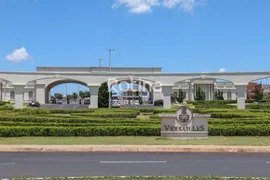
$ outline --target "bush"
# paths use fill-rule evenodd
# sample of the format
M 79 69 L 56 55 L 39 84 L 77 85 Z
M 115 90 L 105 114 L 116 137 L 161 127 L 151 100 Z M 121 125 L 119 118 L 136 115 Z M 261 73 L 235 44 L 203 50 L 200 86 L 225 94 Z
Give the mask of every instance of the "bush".
M 109 127 L 111 126 L 105 127 L 47 127 L 33 126 L 31 127 L 0 127 L 0 136 L 3 137 L 9 137 L 32 136 L 159 136 L 160 134 L 160 127 L 158 126 L 149 126 L 151 127 L 138 126 L 114 127 L 116 126 Z
M 214 125 L 209 125 L 209 135 L 212 136 L 269 136 L 270 134 L 270 129 L 269 125 L 254 125 L 236 126 L 220 125 L 212 126 Z
M 6 103 L 7 102 L 0 102 L 0 106 L 4 106 Z

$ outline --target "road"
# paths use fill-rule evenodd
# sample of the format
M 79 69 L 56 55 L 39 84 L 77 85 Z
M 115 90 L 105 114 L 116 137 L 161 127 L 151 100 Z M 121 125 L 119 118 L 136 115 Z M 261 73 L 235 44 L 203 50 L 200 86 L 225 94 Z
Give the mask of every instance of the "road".
M 185 176 L 216 176 L 259 177 L 270 177 L 270 154 L 256 154 L 234 153 L 0 153 L 0 178 L 25 177 L 70 177 L 93 176 L 174 176 L 178 175 Z
M 77 104 L 41 104 L 40 106 L 41 108 L 45 108 L 52 109 L 52 108 L 57 109 L 76 109 L 89 108 L 89 105 Z
M 50 109 L 54 108 L 59 109 L 76 109 L 89 108 L 89 105 L 77 104 L 41 104 L 40 107 L 42 108 L 46 108 Z M 156 108 L 156 106 L 150 104 L 148 105 L 125 105 L 125 108 Z

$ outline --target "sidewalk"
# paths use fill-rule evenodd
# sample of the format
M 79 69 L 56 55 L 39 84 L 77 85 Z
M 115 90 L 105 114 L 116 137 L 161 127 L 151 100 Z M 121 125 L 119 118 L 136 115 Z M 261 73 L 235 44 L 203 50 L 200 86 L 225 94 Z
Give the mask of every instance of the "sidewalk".
M 270 146 L 228 146 L 194 145 L 0 145 L 0 152 L 233 152 L 256 153 L 270 153 Z

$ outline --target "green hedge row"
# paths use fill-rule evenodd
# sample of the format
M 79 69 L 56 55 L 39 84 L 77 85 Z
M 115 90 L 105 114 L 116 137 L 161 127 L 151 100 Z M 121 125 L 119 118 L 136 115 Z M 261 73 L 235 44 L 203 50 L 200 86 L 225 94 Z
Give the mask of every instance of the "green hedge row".
M 9 137 L 32 136 L 160 136 L 160 126 L 105 126 L 101 127 L 97 126 L 93 127 L 45 127 L 41 126 L 17 127 L 10 127 L 0 126 L 0 137 Z M 212 136 L 270 136 L 270 127 L 261 125 L 231 126 L 226 126 L 222 125 L 218 126 L 214 126 L 210 125 L 209 128 L 209 135 Z
M 30 127 L 0 127 L 0 137 L 9 137 L 32 136 L 159 136 L 160 134 L 160 127 L 158 126 L 152 126 L 148 127 L 140 126 L 131 126 L 107 127 L 47 127 L 37 126 L 34 126 Z
M 209 135 L 214 136 L 269 136 L 270 134 L 270 126 L 268 125 L 248 125 L 236 126 L 222 125 L 218 125 L 212 126 L 214 125 L 209 125 Z
M 233 105 L 228 105 L 224 104 L 226 105 L 222 104 L 223 105 L 217 104 L 210 104 L 212 105 L 208 104 L 198 104 L 200 105 L 196 105 L 195 108 L 207 109 L 212 108 L 227 109 L 237 109 L 237 107 Z
M 198 105 L 201 104 L 225 104 L 223 105 L 228 104 L 234 104 L 238 102 L 235 100 L 211 100 L 209 101 L 187 101 L 188 104 Z
M 43 126 L 62 127 L 83 127 L 102 126 L 147 126 L 156 125 L 160 125 L 160 122 L 156 121 L 141 121 L 133 122 L 135 121 L 129 122 L 124 122 L 124 123 L 121 121 L 113 122 L 115 121 L 106 121 L 90 123 L 44 123 L 26 122 L 18 122 L 4 121 L 0 121 L 0 126 Z
M 112 113 L 98 113 L 94 112 L 96 113 L 81 113 L 71 114 L 73 117 L 73 115 L 77 116 L 92 117 L 108 118 L 136 118 L 138 114 L 136 112 L 134 113 L 135 112 L 131 113 L 132 112 L 125 113 L 127 112 L 123 113 L 118 113 L 120 112 Z
M 0 102 L 0 106 L 4 106 L 6 103 L 7 102 Z
M 4 121 L 21 122 L 27 122 L 46 123 L 90 123 L 114 123 L 118 122 L 123 123 L 142 122 L 149 123 L 153 122 L 153 120 L 137 119 L 131 118 L 113 118 L 107 119 L 109 118 L 86 117 L 87 118 L 81 117 L 74 117 L 70 118 L 60 117 L 50 117 L 42 116 L 38 117 L 34 116 L 21 116 L 1 115 L 0 117 L 0 121 Z
M 242 124 L 247 125 L 252 124 L 256 125 L 254 124 L 265 124 L 269 126 L 270 122 L 270 118 L 266 119 L 258 119 L 260 118 L 256 119 L 252 118 L 253 119 L 209 119 L 209 124 L 216 125 L 216 124 L 219 125 L 224 124 L 229 125 L 233 125 L 238 124 L 236 125 Z

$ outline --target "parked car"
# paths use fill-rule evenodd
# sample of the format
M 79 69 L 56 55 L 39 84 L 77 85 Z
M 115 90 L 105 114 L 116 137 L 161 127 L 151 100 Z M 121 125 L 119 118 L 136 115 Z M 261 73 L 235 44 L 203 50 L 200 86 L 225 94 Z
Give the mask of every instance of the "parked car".
M 111 107 L 116 108 L 120 108 L 121 106 L 120 102 L 118 101 L 120 100 L 112 100 L 111 105 Z
M 64 102 L 60 99 L 56 99 L 56 104 L 62 104 Z
M 29 103 L 29 107 L 40 107 L 40 103 L 36 101 L 33 101 Z
M 161 99 L 156 100 L 154 102 L 154 106 L 163 106 L 163 100 Z

